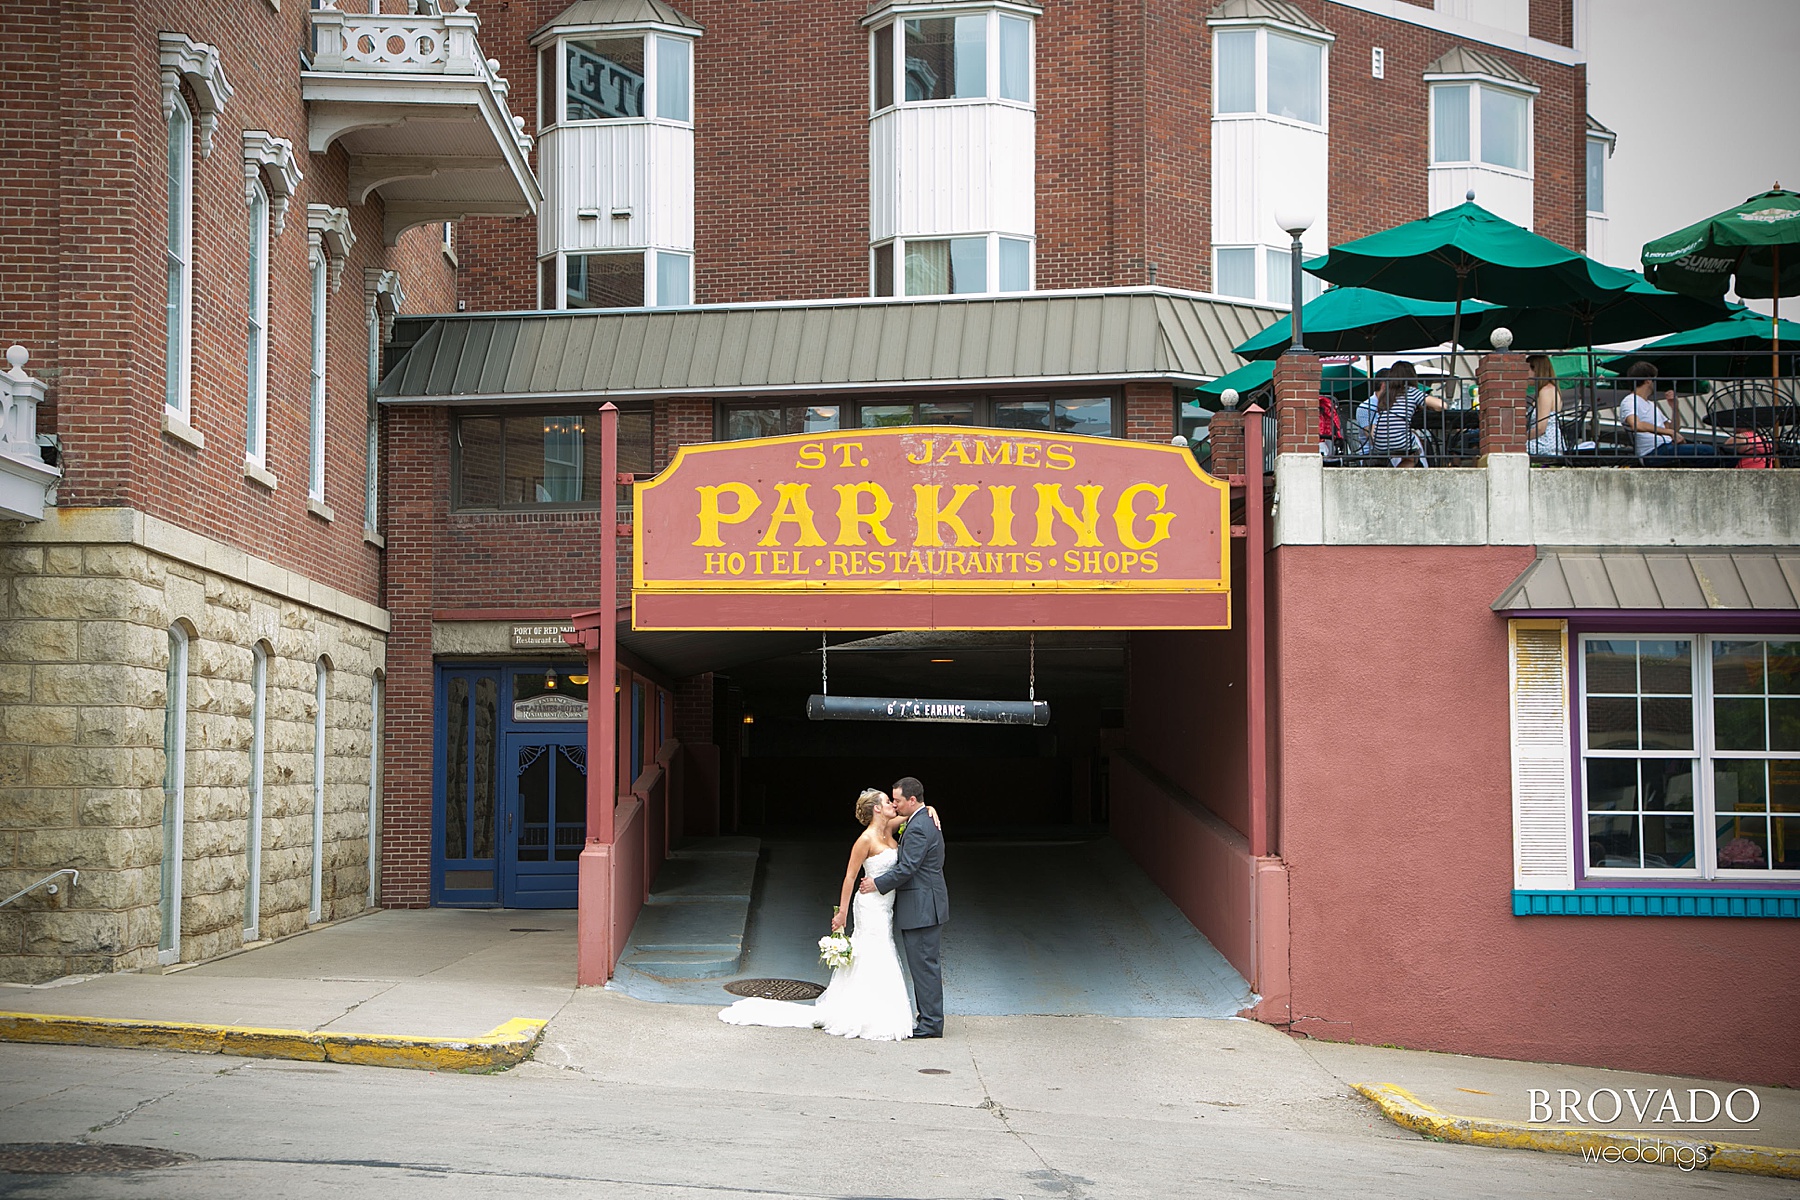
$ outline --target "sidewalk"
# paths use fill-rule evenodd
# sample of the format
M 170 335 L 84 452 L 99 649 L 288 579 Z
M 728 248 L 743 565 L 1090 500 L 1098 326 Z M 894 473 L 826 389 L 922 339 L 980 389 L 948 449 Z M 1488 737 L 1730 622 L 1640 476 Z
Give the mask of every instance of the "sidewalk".
M 715 1009 L 731 1002 L 721 979 L 686 981 L 679 1003 L 654 1003 L 615 988 L 575 989 L 575 920 L 572 912 L 420 910 L 379 912 L 204 965 L 163 974 L 98 976 L 45 985 L 0 987 L 0 1012 L 89 1018 L 90 1034 L 112 1021 L 161 1030 L 176 1024 L 295 1031 L 296 1038 L 342 1038 L 365 1053 L 318 1051 L 316 1040 L 286 1050 L 252 1038 L 234 1048 L 218 1040 L 135 1042 L 78 1036 L 15 1037 L 18 1018 L 0 1017 L 0 1036 L 15 1040 L 147 1045 L 274 1057 L 462 1068 L 483 1063 L 435 1059 L 396 1063 L 377 1052 L 407 1039 L 468 1045 L 520 1018 L 531 1028 L 513 1039 L 513 1062 L 538 1043 L 521 1083 L 570 1070 L 613 1082 L 696 1088 L 727 1075 L 775 1092 L 834 1094 L 863 1081 L 870 1096 L 955 1093 L 1004 1070 L 1034 1106 L 1075 1114 L 1094 1104 L 1164 1115 L 1177 1108 L 1214 1123 L 1247 1106 L 1355 1136 L 1411 1137 L 1406 1128 L 1440 1140 L 1578 1154 L 1583 1144 L 1740 1144 L 1786 1152 L 1710 1159 L 1708 1167 L 1800 1178 L 1800 1091 L 1755 1085 L 1756 1119 L 1689 1123 L 1693 1089 L 1710 1089 L 1724 1101 L 1740 1084 L 1304 1040 L 1252 1022 L 1181 1017 L 972 1015 L 953 1006 L 945 1040 L 901 1045 L 843 1042 L 809 1030 L 743 1029 L 718 1022 Z M 1598 1090 L 1634 1091 L 1647 1116 L 1595 1123 L 1587 1106 Z M 1532 1089 L 1556 1107 L 1565 1088 L 1578 1094 L 1587 1123 L 1533 1120 Z M 1750 1096 L 1738 1093 L 1734 1111 L 1747 1114 Z M 1572 1127 L 1586 1136 L 1573 1142 L 1559 1131 Z

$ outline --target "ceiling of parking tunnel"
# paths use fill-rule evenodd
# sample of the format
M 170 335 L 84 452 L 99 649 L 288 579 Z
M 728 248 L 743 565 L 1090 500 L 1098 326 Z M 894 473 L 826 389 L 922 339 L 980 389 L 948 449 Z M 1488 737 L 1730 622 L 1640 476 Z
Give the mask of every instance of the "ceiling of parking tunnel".
M 835 695 L 915 696 L 925 698 L 1025 699 L 1030 688 L 1031 656 L 1028 635 L 1021 633 L 891 633 L 832 645 L 829 654 L 830 692 Z M 1124 702 L 1127 635 L 1118 632 L 1057 632 L 1036 635 L 1036 698 L 1068 701 L 1077 697 L 1096 706 L 1117 707 Z M 774 657 L 730 671 L 731 681 L 750 697 L 809 694 L 821 691 L 820 656 L 816 644 L 805 651 Z

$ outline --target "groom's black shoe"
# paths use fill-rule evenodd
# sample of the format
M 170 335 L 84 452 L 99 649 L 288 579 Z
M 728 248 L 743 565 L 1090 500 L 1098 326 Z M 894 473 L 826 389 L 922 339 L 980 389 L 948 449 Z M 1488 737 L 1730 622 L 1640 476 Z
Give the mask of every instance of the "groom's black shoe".
M 914 1039 L 942 1038 L 942 1033 L 915 1028 L 910 1036 Z

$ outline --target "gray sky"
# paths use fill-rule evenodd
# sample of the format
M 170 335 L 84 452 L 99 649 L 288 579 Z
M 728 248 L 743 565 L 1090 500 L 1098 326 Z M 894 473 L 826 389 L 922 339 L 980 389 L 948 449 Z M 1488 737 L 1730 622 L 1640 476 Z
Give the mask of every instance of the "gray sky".
M 1780 181 L 1789 190 L 1800 190 L 1800 65 L 1800 0 L 1590 0 L 1587 39 L 1590 114 L 1618 134 L 1618 147 L 1609 164 L 1607 205 L 1610 219 L 1605 258 L 1615 266 L 1638 268 L 1641 244 L 1734 205 Z M 1785 303 L 1783 319 L 1800 318 L 1800 298 Z M 1753 305 L 1767 312 L 1766 300 Z

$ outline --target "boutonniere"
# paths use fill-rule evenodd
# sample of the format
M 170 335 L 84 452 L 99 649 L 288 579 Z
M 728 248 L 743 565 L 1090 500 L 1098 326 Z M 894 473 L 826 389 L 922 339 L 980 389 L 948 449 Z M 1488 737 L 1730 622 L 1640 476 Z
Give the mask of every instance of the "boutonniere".
M 896 837 L 903 837 L 907 828 L 907 822 L 903 821 L 897 826 L 896 833 Z

